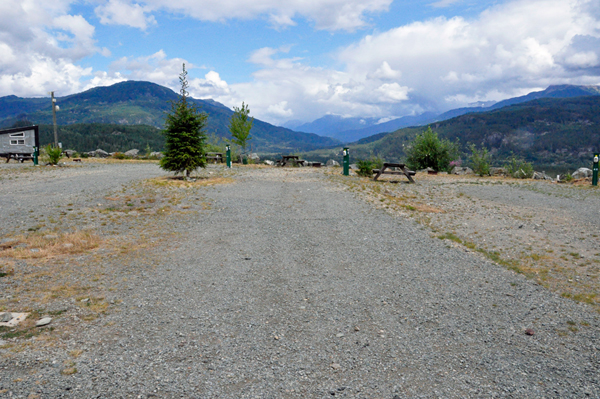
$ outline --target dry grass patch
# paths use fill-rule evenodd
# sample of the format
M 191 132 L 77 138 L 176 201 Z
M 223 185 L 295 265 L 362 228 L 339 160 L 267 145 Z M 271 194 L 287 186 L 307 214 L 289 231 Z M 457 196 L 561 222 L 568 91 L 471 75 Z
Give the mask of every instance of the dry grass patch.
M 5 246 L 0 249 L 0 257 L 4 258 L 23 259 L 48 259 L 68 255 L 79 254 L 93 249 L 98 247 L 103 240 L 91 231 L 84 230 L 70 233 L 59 233 L 55 234 L 41 233 L 34 233 L 26 235 L 21 235 L 14 237 L 15 241 L 10 242 L 10 246 Z
M 214 185 L 223 184 L 229 184 L 234 182 L 235 179 L 223 177 L 199 177 L 187 179 L 180 176 L 170 176 L 166 177 L 159 177 L 147 180 L 150 185 L 161 187 L 190 188 Z

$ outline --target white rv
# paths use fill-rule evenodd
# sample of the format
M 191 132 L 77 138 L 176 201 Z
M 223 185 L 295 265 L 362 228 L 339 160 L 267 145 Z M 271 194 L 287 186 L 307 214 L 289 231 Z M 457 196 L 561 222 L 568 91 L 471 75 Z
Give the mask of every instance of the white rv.
M 29 126 L 27 127 L 23 127 L 4 130 L 0 130 L 0 157 L 5 157 L 7 163 L 11 158 L 22 162 L 28 159 L 33 159 L 35 149 L 39 147 L 39 130 L 38 126 Z

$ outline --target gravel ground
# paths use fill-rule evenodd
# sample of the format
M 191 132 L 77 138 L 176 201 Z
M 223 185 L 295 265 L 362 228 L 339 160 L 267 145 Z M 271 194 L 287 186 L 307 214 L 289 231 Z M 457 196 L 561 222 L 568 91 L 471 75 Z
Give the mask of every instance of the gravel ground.
M 10 338 L 0 350 L 0 397 L 136 398 L 140 397 L 229 398 L 331 397 L 366 398 L 464 397 L 564 398 L 600 397 L 600 319 L 593 307 L 566 299 L 523 276 L 434 237 L 426 223 L 378 209 L 322 171 L 305 169 L 239 168 L 227 173 L 216 167 L 202 173 L 203 178 L 223 176 L 234 182 L 170 190 L 137 184 L 133 180 L 159 174 L 155 165 L 138 164 L 125 167 L 95 166 L 79 180 L 95 191 L 52 198 L 60 208 L 48 208 L 46 218 L 55 218 L 69 202 L 74 206 L 63 218 L 65 226 L 94 225 L 106 240 L 98 249 L 73 258 L 49 259 L 46 264 L 78 265 L 80 275 L 74 280 L 88 290 L 43 303 L 48 309 L 64 309 L 39 336 Z M 0 289 L 13 295 L 0 301 L 0 309 L 16 311 L 42 302 L 27 292 L 19 292 L 10 279 L 24 283 L 23 271 L 37 267 L 31 259 L 14 262 L 15 275 L 0 278 Z M 132 247 L 119 252 L 110 250 L 127 232 L 139 238 Z M 87 320 L 81 297 L 105 309 Z M 44 202 L 20 191 L 23 212 Z M 14 180 L 0 179 L 4 202 L 4 191 Z M 121 206 L 137 200 L 135 211 L 124 210 Z M 17 209 L 1 207 L 0 214 L 3 218 Z M 85 280 L 102 269 L 100 280 Z M 36 179 L 25 172 L 17 179 Z M 79 193 L 79 185 L 64 185 Z M 520 195 L 539 194 L 524 189 Z M 43 285 L 43 278 L 29 283 Z

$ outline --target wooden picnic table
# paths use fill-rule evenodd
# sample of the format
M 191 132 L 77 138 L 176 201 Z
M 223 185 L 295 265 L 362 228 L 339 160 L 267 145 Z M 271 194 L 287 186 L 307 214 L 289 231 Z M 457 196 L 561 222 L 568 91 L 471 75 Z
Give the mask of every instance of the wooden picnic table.
M 412 177 L 417 173 L 407 169 L 405 164 L 399 163 L 384 163 L 382 169 L 374 169 L 372 172 L 376 174 L 374 178 L 375 182 L 382 174 L 405 175 L 408 179 L 410 183 L 415 183 Z M 397 168 L 401 171 L 391 170 L 385 170 L 389 168 Z
M 282 156 L 281 162 L 280 160 L 279 162 L 280 166 L 284 166 L 289 162 L 295 165 L 300 165 L 304 166 L 305 161 L 299 159 L 299 156 L 287 155 L 289 156 Z
M 206 155 L 207 162 L 208 161 L 212 161 L 215 163 L 222 163 L 224 158 L 224 154 L 223 153 L 213 152 L 208 152 Z

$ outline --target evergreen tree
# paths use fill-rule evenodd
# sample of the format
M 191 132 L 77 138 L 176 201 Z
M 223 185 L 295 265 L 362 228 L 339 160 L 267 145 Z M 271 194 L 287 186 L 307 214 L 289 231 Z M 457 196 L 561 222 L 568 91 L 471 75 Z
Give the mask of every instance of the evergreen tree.
M 206 136 L 204 132 L 207 118 L 207 114 L 203 112 L 201 113 L 196 105 L 188 103 L 187 98 L 189 94 L 186 89 L 188 89 L 187 72 L 183 63 L 183 71 L 180 76 L 181 90 L 179 100 L 171 104 L 172 106 L 171 112 L 166 117 L 164 133 L 166 139 L 164 156 L 160 162 L 161 169 L 174 172 L 177 174 L 185 172 L 186 176 L 189 177 L 191 172 L 200 167 L 204 168 L 206 165 L 205 150 L 205 144 Z
M 250 132 L 253 125 L 254 118 L 249 118 L 249 107 L 242 102 L 242 108 L 234 107 L 234 113 L 231 118 L 229 127 L 232 135 L 232 142 L 238 145 L 242 148 L 244 154 L 246 153 L 247 141 L 251 139 Z M 242 154 L 240 154 L 240 162 L 242 159 Z

